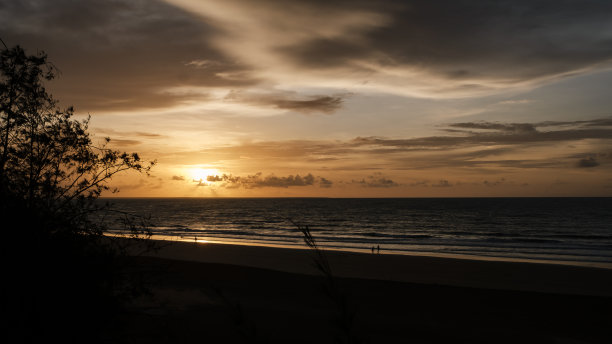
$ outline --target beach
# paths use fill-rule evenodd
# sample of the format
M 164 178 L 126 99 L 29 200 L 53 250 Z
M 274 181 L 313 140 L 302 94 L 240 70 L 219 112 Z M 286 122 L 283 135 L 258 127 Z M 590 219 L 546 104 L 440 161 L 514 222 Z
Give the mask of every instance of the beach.
M 135 271 L 147 271 L 151 294 L 136 300 L 126 311 L 121 332 L 129 342 L 213 342 L 328 343 L 348 341 L 374 343 L 408 342 L 439 343 L 454 342 L 477 343 L 606 343 L 609 339 L 612 326 L 612 270 L 607 268 L 493 260 L 330 251 L 325 251 L 334 279 L 332 293 L 329 282 L 313 265 L 312 250 L 205 243 L 160 242 L 158 251 L 136 257 L 133 261 Z

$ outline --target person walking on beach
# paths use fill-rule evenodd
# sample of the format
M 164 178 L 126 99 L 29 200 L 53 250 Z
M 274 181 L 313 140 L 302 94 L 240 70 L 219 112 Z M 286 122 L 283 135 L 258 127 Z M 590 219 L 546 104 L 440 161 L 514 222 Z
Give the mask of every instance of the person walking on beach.
M 377 254 L 380 254 L 380 245 L 377 245 Z

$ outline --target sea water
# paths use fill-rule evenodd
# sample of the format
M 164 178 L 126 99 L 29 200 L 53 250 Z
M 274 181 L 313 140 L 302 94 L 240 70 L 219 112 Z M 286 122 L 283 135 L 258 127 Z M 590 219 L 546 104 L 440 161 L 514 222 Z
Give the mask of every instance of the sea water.
M 435 198 L 353 199 L 316 198 L 116 198 L 103 200 L 110 202 L 114 209 L 149 218 L 150 230 L 155 237 L 173 240 L 218 242 L 291 247 L 304 247 L 301 233 L 295 224 L 308 226 L 317 243 L 324 248 L 353 251 L 376 252 L 402 254 L 443 254 L 535 260 L 612 264 L 612 198 Z M 110 215 L 109 232 L 119 231 L 122 227 L 120 214 Z

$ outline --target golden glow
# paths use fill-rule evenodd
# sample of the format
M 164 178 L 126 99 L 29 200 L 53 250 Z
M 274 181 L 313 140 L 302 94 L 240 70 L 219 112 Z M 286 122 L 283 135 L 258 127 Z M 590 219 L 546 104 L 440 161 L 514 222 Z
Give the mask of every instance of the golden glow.
M 222 174 L 218 169 L 204 168 L 196 168 L 189 170 L 189 171 L 188 175 L 192 178 L 191 179 L 195 181 L 199 181 L 203 183 L 211 183 L 215 181 L 206 180 L 210 177 L 218 176 Z

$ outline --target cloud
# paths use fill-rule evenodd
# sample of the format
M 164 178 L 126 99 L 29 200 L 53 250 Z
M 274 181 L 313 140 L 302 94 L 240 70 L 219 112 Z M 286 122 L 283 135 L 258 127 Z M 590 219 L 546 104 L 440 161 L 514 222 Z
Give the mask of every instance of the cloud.
M 5 1 L 0 8 L 0 31 L 9 45 L 20 44 L 31 50 L 45 50 L 63 74 L 49 86 L 53 94 L 82 112 L 114 112 L 141 109 L 168 108 L 206 103 L 210 100 L 201 92 L 172 92 L 177 89 L 206 89 L 213 94 L 218 89 L 260 92 L 271 88 L 285 92 L 309 92 L 260 100 L 236 99 L 254 105 L 305 113 L 332 113 L 341 107 L 345 98 L 337 94 L 347 92 L 378 93 L 431 98 L 471 97 L 533 87 L 566 76 L 608 67 L 612 56 L 610 41 L 612 3 L 567 1 L 553 4 L 543 0 L 489 1 L 446 0 L 433 3 L 423 0 L 407 3 L 394 0 L 358 1 L 265 0 L 256 2 L 245 0 L 152 0 L 148 1 L 59 0 L 55 1 Z M 505 104 L 524 103 L 521 99 L 501 102 Z
M 242 160 L 248 156 L 250 164 L 260 164 L 266 168 L 283 168 L 289 164 L 308 163 L 310 168 L 328 171 L 401 170 L 418 170 L 436 168 L 462 168 L 487 173 L 501 169 L 540 169 L 563 168 L 575 164 L 577 160 L 593 156 L 600 160 L 610 158 L 606 153 L 592 153 L 606 149 L 612 139 L 612 129 L 606 118 L 580 121 L 523 123 L 477 122 L 449 123 L 446 128 L 453 128 L 453 132 L 442 131 L 443 135 L 409 138 L 359 137 L 349 140 L 299 140 L 252 142 L 231 146 L 211 147 L 199 152 L 220 161 Z M 576 147 L 564 149 L 572 142 Z
M 471 129 L 494 130 L 503 132 L 522 133 L 532 133 L 536 131 L 536 125 L 529 123 L 512 123 L 508 124 L 498 123 L 494 123 L 482 121 L 482 122 L 455 123 L 449 125 L 450 127 L 455 128 Z
M 353 140 L 354 144 L 361 146 L 372 146 L 393 147 L 397 149 L 416 149 L 437 148 L 453 146 L 458 146 L 508 144 L 519 144 L 543 142 L 557 142 L 590 139 L 612 139 L 612 128 L 609 128 L 608 119 L 598 119 L 589 121 L 561 122 L 521 123 L 497 123 L 481 121 L 476 122 L 453 123 L 448 126 L 454 129 L 450 132 L 462 135 L 444 136 L 436 136 L 408 139 L 388 139 L 373 137 L 359 137 Z M 558 125 L 573 126 L 569 129 L 543 131 L 537 129 L 543 127 L 560 126 Z
M 160 134 L 155 133 L 135 131 L 120 131 L 110 128 L 95 128 L 94 131 L 97 134 L 108 136 L 134 137 L 154 139 L 155 138 L 161 138 L 165 136 Z
M 408 184 L 408 186 L 415 187 L 443 187 L 450 187 L 454 186 L 454 184 L 445 179 L 442 179 L 434 183 L 432 183 L 428 180 L 424 180 L 418 181 Z
M 4 2 L 0 10 L 0 31 L 8 45 L 20 44 L 30 51 L 43 50 L 49 54 L 49 58 L 63 73 L 49 85 L 49 89 L 59 99 L 74 105 L 78 112 L 96 112 L 170 107 L 194 98 L 188 95 L 168 93 L 163 90 L 178 86 L 238 87 L 256 82 L 247 77 L 239 80 L 229 80 L 218 75 L 222 72 L 233 73 L 244 71 L 245 67 L 228 58 L 220 51 L 205 42 L 215 29 L 199 18 L 161 1 L 95 0 L 74 1 L 70 0 L 51 1 L 26 1 Z M 188 62 L 203 60 L 220 62 L 209 68 L 198 68 Z
M 128 134 L 141 137 L 150 138 L 159 138 L 164 136 L 159 134 L 154 133 L 140 132 L 134 132 Z
M 306 100 L 277 100 L 276 106 L 282 109 L 294 110 L 299 112 L 303 112 L 307 113 L 312 112 L 317 112 L 330 113 L 340 108 L 342 104 L 342 98 L 338 97 L 326 96 L 315 96 L 310 99 Z
M 552 3 L 546 0 L 485 1 L 449 0 L 432 2 L 421 0 L 406 2 L 391 0 L 373 2 L 363 1 L 311 1 L 307 0 L 269 1 L 228 0 L 224 1 L 167 0 L 167 2 L 204 18 L 216 28 L 211 42 L 217 49 L 252 66 L 258 76 L 275 84 L 311 87 L 325 85 L 329 87 L 437 98 L 442 97 L 462 97 L 504 92 L 510 88 L 528 88 L 568 75 L 605 67 L 612 57 L 609 33 L 612 27 L 609 15 L 612 4 L 599 1 L 588 2 L 570 1 Z
M 319 186 L 322 188 L 328 188 L 332 187 L 333 183 L 333 182 L 325 178 L 321 177 L 319 177 Z
M 498 102 L 498 104 L 503 105 L 515 105 L 532 103 L 534 101 L 531 99 L 513 99 L 511 100 L 507 100 Z
M 502 184 L 505 184 L 506 182 L 505 178 L 503 178 L 496 180 L 492 181 L 484 180 L 483 183 L 485 186 L 492 187 L 498 186 Z
M 208 68 L 212 68 L 221 66 L 223 64 L 219 61 L 201 59 L 197 59 L 189 62 L 184 65 L 189 66 L 193 66 L 196 68 L 203 69 Z
M 577 162 L 576 166 L 580 168 L 590 168 L 599 166 L 601 164 L 593 157 L 589 157 L 587 158 L 581 159 Z
M 431 184 L 432 187 L 449 187 L 454 186 L 447 180 L 441 180 L 434 184 Z
M 160 189 L 163 185 L 163 178 L 154 178 L 148 177 L 146 178 L 141 178 L 135 183 L 128 183 L 118 184 L 115 189 L 119 192 L 124 191 L 154 189 Z
M 260 106 L 277 108 L 277 109 L 294 111 L 304 113 L 314 113 L 319 112 L 328 114 L 332 113 L 341 108 L 344 99 L 347 95 L 335 95 L 331 96 L 321 95 L 299 95 L 294 92 L 266 92 L 268 93 L 258 92 L 232 91 L 225 98 L 224 100 L 241 102 Z
M 352 183 L 358 184 L 364 187 L 383 188 L 388 188 L 401 186 L 399 184 L 388 178 L 382 175 L 382 173 L 375 173 L 372 175 L 368 176 L 362 180 L 358 181 L 353 180 Z
M 212 185 L 204 182 L 215 183 L 223 183 L 218 186 L 226 188 L 243 188 L 247 189 L 271 187 L 280 188 L 313 186 L 317 184 L 321 187 L 328 188 L 332 186 L 333 182 L 323 177 L 315 177 L 310 173 L 303 176 L 299 175 L 277 176 L 273 174 L 264 177 L 261 172 L 252 175 L 242 176 L 236 176 L 229 174 L 211 176 L 207 176 L 206 181 L 200 180 L 193 180 L 197 182 L 197 186 L 208 186 Z
M 414 187 L 428 187 L 429 185 L 429 181 L 425 180 L 421 181 L 418 181 L 408 184 L 409 186 Z
M 314 178 L 312 174 L 309 174 L 303 177 L 299 175 L 294 176 L 290 175 L 286 177 L 278 177 L 273 175 L 265 177 L 261 180 L 257 180 L 254 185 L 257 187 L 279 187 L 300 186 L 308 186 L 314 184 Z
M 132 146 L 141 144 L 142 142 L 138 140 L 122 139 L 113 139 L 109 142 L 114 146 Z
M 222 181 L 225 179 L 221 176 L 215 175 L 213 176 L 208 176 L 206 177 L 206 181 L 211 182 L 217 182 Z
M 499 178 L 494 180 L 470 181 L 457 181 L 451 182 L 445 179 L 441 179 L 438 181 L 433 183 L 428 180 L 424 180 L 418 181 L 408 184 L 409 186 L 414 187 L 425 187 L 444 188 L 462 186 L 471 186 L 469 187 L 478 186 L 495 187 L 503 185 L 510 185 L 517 186 L 515 182 L 509 181 L 505 178 Z M 518 186 L 526 186 L 529 184 L 523 183 Z
M 178 181 L 184 181 L 185 179 L 185 177 L 183 176 L 179 176 L 173 175 L 175 176 L 172 176 L 171 180 Z

